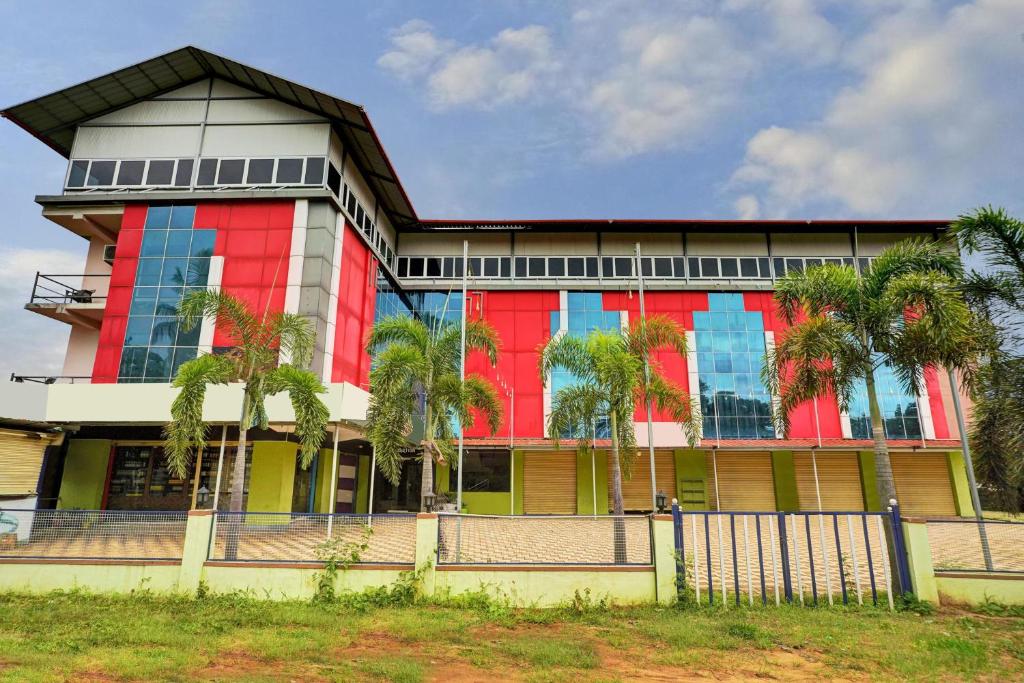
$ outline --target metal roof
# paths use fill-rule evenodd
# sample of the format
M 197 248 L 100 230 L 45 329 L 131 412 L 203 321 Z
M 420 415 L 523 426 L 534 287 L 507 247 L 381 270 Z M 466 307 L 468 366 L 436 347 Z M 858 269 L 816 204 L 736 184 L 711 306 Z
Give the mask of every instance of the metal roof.
M 0 115 L 13 121 L 65 157 L 69 157 L 77 126 L 82 122 L 206 78 L 216 77 L 323 116 L 331 120 L 346 147 L 397 227 L 417 222 L 415 211 L 363 108 L 355 104 L 193 46 L 187 46 L 0 111 Z

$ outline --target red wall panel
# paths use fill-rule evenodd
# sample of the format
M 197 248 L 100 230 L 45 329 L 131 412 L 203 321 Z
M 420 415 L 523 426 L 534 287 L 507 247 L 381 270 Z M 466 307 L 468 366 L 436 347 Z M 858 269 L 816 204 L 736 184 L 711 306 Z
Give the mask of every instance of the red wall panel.
M 929 367 L 924 370 L 924 379 L 930 406 L 936 439 L 950 439 L 950 430 L 941 393 L 938 374 L 935 367 Z
M 111 275 L 109 296 L 106 303 L 92 375 L 92 383 L 115 383 L 117 379 L 131 299 L 131 292 L 134 284 L 142 238 L 142 231 L 148 206 L 131 204 L 125 207 L 115 252 Z
M 648 316 L 663 315 L 679 323 L 688 331 L 693 331 L 693 311 L 706 311 L 709 305 L 706 292 L 676 292 L 654 291 L 645 293 L 645 311 Z M 664 377 L 689 392 L 688 366 L 686 359 L 674 351 L 657 351 L 652 357 L 652 364 L 657 366 Z M 605 311 L 627 310 L 630 322 L 639 319 L 639 296 L 634 292 L 604 292 L 603 297 L 603 307 Z M 670 414 L 655 408 L 652 419 L 659 422 L 673 421 Z M 638 421 L 646 421 L 646 406 L 638 405 L 633 418 Z
M 346 221 L 341 254 L 341 268 L 333 355 L 332 382 L 348 382 L 366 389 L 369 385 L 370 358 L 365 349 L 366 338 L 372 328 L 376 298 L 376 261 L 371 251 L 352 227 Z
M 260 313 L 266 310 L 283 311 L 288 271 L 291 234 L 294 218 L 294 201 L 276 201 L 248 201 L 202 202 L 197 204 L 194 227 L 218 230 L 214 254 L 225 258 L 221 288 L 247 301 Z M 93 383 L 116 383 L 148 205 L 133 204 L 126 206 L 118 238 L 110 284 L 93 372 Z M 213 345 L 230 345 L 230 339 L 219 328 L 215 333 Z
M 218 232 L 213 254 L 224 258 L 221 282 L 221 289 L 245 301 L 260 316 L 266 311 L 283 312 L 287 289 L 289 258 L 295 203 L 290 200 L 270 201 L 231 201 L 199 204 L 196 211 L 195 228 L 215 228 Z M 219 327 L 214 333 L 213 346 L 230 346 L 233 340 Z
M 489 379 L 496 387 L 503 406 L 503 421 L 494 438 L 508 439 L 514 410 L 514 439 L 543 437 L 543 384 L 540 377 L 538 349 L 549 340 L 550 313 L 559 308 L 559 295 L 557 291 L 524 291 L 508 292 L 490 291 L 470 294 L 470 306 L 475 308 L 475 302 L 480 300 L 482 317 L 496 329 L 501 345 L 497 367 L 492 367 L 484 354 L 479 352 L 470 354 L 467 359 L 467 374 L 477 374 Z M 466 429 L 467 437 L 489 437 L 485 420 L 476 419 L 473 426 Z M 514 388 L 514 407 L 501 383 Z M 480 315 L 474 310 L 470 310 L 472 315 Z
M 839 408 L 835 397 L 830 394 L 814 400 L 805 402 L 791 411 L 788 438 L 833 438 L 842 438 L 842 431 Z M 773 296 L 772 292 L 745 292 L 744 297 L 745 310 L 750 311 L 762 311 L 766 331 L 774 332 L 777 340 L 783 338 L 788 327 L 780 314 Z

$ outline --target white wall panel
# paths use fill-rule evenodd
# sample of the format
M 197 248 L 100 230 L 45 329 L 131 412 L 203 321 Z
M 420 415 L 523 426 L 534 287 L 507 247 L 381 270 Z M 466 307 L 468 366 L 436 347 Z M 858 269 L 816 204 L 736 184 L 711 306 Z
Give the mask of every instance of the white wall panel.
M 90 120 L 86 126 L 100 123 L 111 124 L 198 123 L 202 121 L 205 109 L 205 102 L 197 100 L 155 100 L 140 102 Z
M 516 235 L 515 250 L 516 255 L 597 255 L 597 239 L 595 233 L 568 234 L 564 233 L 524 233 Z
M 259 93 L 226 81 L 219 79 L 215 79 L 213 84 L 212 95 L 214 98 L 223 97 L 263 97 Z
M 209 89 L 209 79 L 204 79 L 163 94 L 158 96 L 157 99 L 203 98 L 207 96 Z
M 687 255 L 729 256 L 768 256 L 767 240 L 764 234 L 700 233 L 689 233 L 687 237 Z
M 639 233 L 604 233 L 602 237 L 602 246 L 601 250 L 603 255 L 635 255 L 635 244 L 640 241 L 642 255 L 646 256 L 663 255 L 671 255 L 678 256 L 682 254 L 682 233 L 647 234 Z
M 200 126 L 196 125 L 186 126 L 103 127 L 82 127 L 78 129 L 72 153 L 73 158 L 97 159 L 110 158 L 119 159 L 130 158 L 175 157 L 193 157 L 198 145 Z
M 220 100 L 215 99 L 210 102 L 210 110 L 207 121 L 211 123 L 232 122 L 271 122 L 304 120 L 326 122 L 325 118 L 283 102 L 267 98 L 268 99 Z
M 852 248 L 849 236 L 845 234 L 803 233 L 772 233 L 772 251 L 774 256 L 852 256 Z
M 329 126 L 326 122 L 294 125 L 207 125 L 202 154 L 206 157 L 257 156 L 287 156 L 291 155 L 312 156 L 325 156 L 327 152 L 327 139 Z

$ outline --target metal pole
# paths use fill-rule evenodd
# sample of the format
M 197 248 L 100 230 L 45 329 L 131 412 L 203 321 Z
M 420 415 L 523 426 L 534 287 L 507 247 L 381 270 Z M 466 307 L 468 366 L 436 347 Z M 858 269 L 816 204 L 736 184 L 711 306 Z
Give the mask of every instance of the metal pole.
M 338 451 L 339 428 L 335 424 L 333 443 L 332 462 L 328 517 L 327 536 L 329 540 L 332 536 L 333 524 L 333 517 L 335 512 L 337 485 Z
M 219 496 L 221 488 L 223 462 L 225 453 L 227 428 L 225 423 L 222 427 L 222 436 L 219 454 L 213 505 L 214 510 L 218 509 Z
M 466 349 L 467 299 L 468 257 L 468 240 L 463 240 L 463 267 L 462 290 L 460 360 L 460 380 L 464 382 L 465 378 L 465 353 Z M 464 426 L 460 419 L 459 424 L 458 447 L 458 466 L 456 512 L 461 515 L 462 508 L 463 470 Z
M 595 452 L 596 444 L 596 427 L 592 429 L 591 456 L 592 490 L 593 512 L 593 516 L 596 517 L 598 513 L 598 509 L 596 495 L 596 456 Z
M 202 466 L 203 456 L 204 449 L 199 449 L 197 455 L 195 466 L 193 472 L 193 480 L 191 500 L 191 509 L 196 509 L 196 502 L 199 486 L 199 479 Z
M 657 512 L 657 492 L 655 458 L 653 431 L 652 405 L 649 394 L 646 398 L 646 412 L 651 485 L 652 505 L 652 511 Z M 642 270 L 640 242 L 636 242 L 635 247 L 635 254 L 638 282 L 638 293 L 641 322 L 642 326 L 646 324 L 644 291 L 644 286 Z M 644 361 L 645 390 L 650 385 L 650 370 L 647 355 L 645 350 Z
M 375 473 L 375 447 L 371 447 L 371 466 L 369 474 L 369 487 L 368 508 L 369 520 L 372 524 L 373 504 Z
M 993 570 L 993 564 L 981 507 L 975 476 L 966 425 L 960 400 L 958 383 L 953 370 L 948 370 L 948 375 L 959 432 L 971 496 L 979 531 L 986 568 L 989 572 Z

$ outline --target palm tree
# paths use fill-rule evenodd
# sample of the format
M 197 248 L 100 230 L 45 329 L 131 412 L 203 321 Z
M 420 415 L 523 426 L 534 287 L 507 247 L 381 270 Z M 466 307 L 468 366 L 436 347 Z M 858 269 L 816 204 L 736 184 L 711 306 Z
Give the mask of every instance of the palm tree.
M 1020 512 L 1024 487 L 1024 459 L 1020 456 L 1024 445 L 1024 360 L 1020 353 L 1024 320 L 1024 222 L 1010 216 L 1002 209 L 984 207 L 962 216 L 952 224 L 950 233 L 965 254 L 981 256 L 984 271 L 972 270 L 965 276 L 963 286 L 969 302 L 976 313 L 986 324 L 989 337 L 973 398 L 973 418 L 970 437 L 976 474 L 983 487 L 1000 510 Z
M 234 343 L 227 353 L 202 355 L 181 365 L 171 385 L 180 390 L 171 407 L 172 419 L 164 429 L 165 443 L 164 450 L 169 469 L 177 476 L 185 477 L 195 449 L 204 447 L 208 428 L 202 417 L 205 394 L 208 385 L 244 383 L 237 449 L 231 476 L 230 512 L 242 511 L 248 428 L 268 428 L 265 398 L 284 391 L 289 394 L 295 415 L 295 432 L 299 442 L 302 467 L 308 467 L 324 440 L 330 412 L 318 396 L 326 391 L 318 377 L 306 368 L 312 353 L 315 334 L 307 320 L 295 314 L 265 312 L 258 319 L 242 301 L 227 293 L 201 290 L 186 297 L 179 305 L 178 316 L 183 329 L 190 330 L 204 318 L 214 322 Z M 238 534 L 229 534 L 228 558 L 233 556 Z M 287 355 L 289 362 L 280 364 L 281 355 Z
M 962 268 L 957 254 L 940 243 L 906 240 L 886 249 L 860 274 L 851 266 L 829 264 L 791 272 L 776 282 L 775 299 L 783 318 L 791 326 L 774 348 L 767 351 L 762 378 L 770 392 L 779 399 L 775 416 L 779 433 L 787 433 L 791 411 L 803 402 L 831 394 L 836 397 L 842 410 L 847 410 L 854 393 L 866 387 L 874 451 L 878 493 L 883 503 L 896 495 L 876 381 L 876 371 L 887 365 L 906 390 L 917 396 L 923 367 L 938 366 L 959 371 L 967 381 L 973 377 L 978 346 L 973 317 L 958 287 Z
M 501 424 L 502 407 L 495 389 L 487 379 L 477 375 L 467 376 L 464 381 L 460 378 L 461 328 L 458 324 L 440 322 L 429 327 L 421 319 L 395 315 L 376 322 L 367 340 L 367 351 L 373 358 L 370 380 L 370 402 L 367 414 L 367 435 L 375 450 L 378 467 L 390 482 L 397 484 L 400 476 L 403 451 L 408 448 L 413 415 L 423 415 L 423 433 L 419 444 L 422 458 L 421 509 L 426 510 L 426 495 L 434 492 L 433 463 L 455 463 L 453 416 L 457 416 L 463 428 L 473 425 L 475 409 L 486 417 L 489 430 L 493 434 Z M 465 326 L 466 352 L 479 351 L 486 353 L 492 366 L 496 365 L 499 343 L 495 330 L 484 321 L 468 321 Z
M 663 377 L 659 366 L 651 360 L 652 353 L 661 350 L 673 350 L 685 358 L 687 351 L 685 331 L 678 323 L 665 316 L 656 315 L 646 319 L 634 321 L 626 332 L 593 331 L 584 339 L 568 335 L 556 335 L 541 349 L 540 370 L 542 381 L 547 382 L 553 370 L 560 368 L 572 373 L 576 380 L 572 385 L 558 390 L 552 398 L 552 407 L 548 419 L 548 433 L 558 447 L 561 438 L 575 438 L 579 452 L 587 452 L 591 437 L 607 419 L 611 440 L 613 513 L 617 518 L 624 514 L 622 487 L 623 472 L 628 478 L 636 452 L 634 416 L 635 407 L 648 401 L 659 410 L 666 411 L 682 426 L 692 446 L 699 437 L 699 410 L 684 390 Z M 626 562 L 624 526 L 617 521 L 615 535 L 615 561 Z

